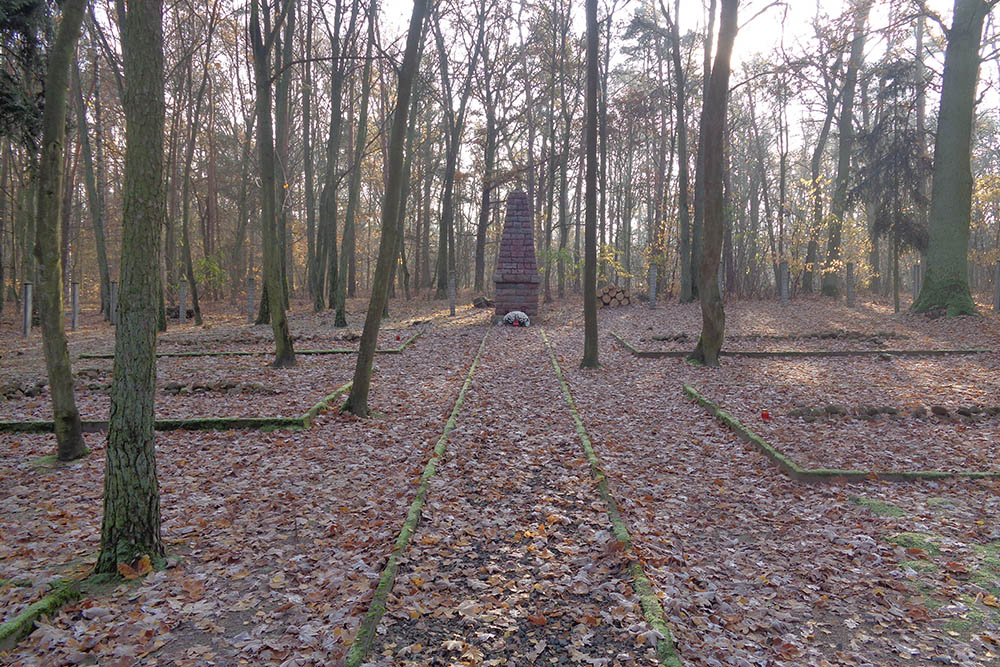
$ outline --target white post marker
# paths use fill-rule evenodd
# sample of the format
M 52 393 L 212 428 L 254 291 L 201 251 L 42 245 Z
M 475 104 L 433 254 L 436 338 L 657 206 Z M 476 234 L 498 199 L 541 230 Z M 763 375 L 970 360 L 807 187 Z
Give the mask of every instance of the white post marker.
M 22 337 L 28 337 L 30 333 L 32 318 L 33 286 L 30 281 L 25 281 L 22 288 L 23 306 Z
M 110 315 L 111 323 L 114 327 L 117 325 L 118 285 L 118 281 L 111 281 L 110 286 Z
M 789 266 L 787 261 L 781 261 L 779 264 L 779 289 L 781 304 L 783 306 L 788 306 L 789 302 L 790 283 Z
M 179 302 L 178 319 L 181 324 L 186 323 L 187 287 L 187 282 L 186 278 L 182 278 L 179 287 Z
M 79 282 L 73 281 L 70 286 L 71 298 L 71 330 L 74 331 L 78 329 L 79 309 Z
M 855 305 L 855 297 L 854 274 L 855 266 L 853 262 L 848 262 L 846 269 L 846 292 L 847 306 L 852 309 Z
M 252 324 L 255 319 L 255 280 L 253 277 L 249 277 L 247 281 L 247 321 Z
M 993 302 L 994 312 L 1000 312 L 1000 262 L 998 262 L 995 267 L 994 278 Z
M 656 307 L 657 293 L 656 285 L 657 281 L 657 267 L 655 263 L 650 263 L 649 270 L 649 276 L 648 295 L 649 307 L 652 309 Z

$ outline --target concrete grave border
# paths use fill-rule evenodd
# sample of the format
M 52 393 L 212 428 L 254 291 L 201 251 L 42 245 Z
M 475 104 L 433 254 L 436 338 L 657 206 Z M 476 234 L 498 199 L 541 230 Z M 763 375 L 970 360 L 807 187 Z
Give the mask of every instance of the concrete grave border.
M 838 480 L 851 481 L 894 481 L 901 482 L 927 480 L 958 479 L 1000 479 L 1000 472 L 974 471 L 899 471 L 811 468 L 805 468 L 799 465 L 786 454 L 772 445 L 712 401 L 706 398 L 690 384 L 683 384 L 684 394 L 702 407 L 722 424 L 728 427 L 742 439 L 755 447 L 778 467 L 782 472 L 795 481 L 812 483 Z
M 317 415 L 326 409 L 341 395 L 350 390 L 352 382 L 348 382 L 326 396 L 298 417 L 209 417 L 178 419 L 156 419 L 153 428 L 158 431 L 185 430 L 221 430 L 252 429 L 256 430 L 293 428 L 308 429 Z M 11 433 L 34 434 L 54 432 L 53 420 L 34 420 L 32 421 L 0 421 L 0 433 Z M 106 431 L 108 427 L 108 420 L 82 420 L 82 430 L 89 433 Z
M 870 350 L 797 350 L 767 351 L 751 350 L 741 351 L 724 349 L 719 352 L 719 356 L 758 358 L 806 357 L 823 358 L 850 357 L 877 357 L 884 355 L 900 357 L 931 356 L 945 356 L 983 354 L 994 352 L 988 349 L 945 349 L 906 350 L 892 349 Z M 691 355 L 691 350 L 640 350 L 617 333 L 612 331 L 611 335 L 634 356 L 640 358 L 685 358 Z
M 680 667 L 682 663 L 666 621 L 664 610 L 651 581 L 643 570 L 640 557 L 634 546 L 631 536 L 623 519 L 617 502 L 611 492 L 607 479 L 571 393 L 569 386 L 563 375 L 545 331 L 541 330 L 541 335 L 545 343 L 556 377 L 573 420 L 599 494 L 603 501 L 616 539 L 624 545 L 623 550 L 628 557 L 628 571 L 632 578 L 633 589 L 639 598 L 644 617 L 648 624 L 662 636 L 657 642 L 656 648 L 659 664 L 665 667 Z
M 444 456 L 449 435 L 456 425 L 457 420 L 489 336 L 493 327 L 488 325 L 486 330 L 443 431 L 434 448 L 433 454 L 424 467 L 416 494 L 381 573 L 368 610 L 362 618 L 358 630 L 346 656 L 346 667 L 357 667 L 364 663 L 374 641 L 377 628 L 387 609 L 388 597 L 394 585 L 401 557 L 405 552 L 420 520 L 422 510 L 429 492 L 430 480 L 435 476 L 438 465 Z
M 192 352 L 160 352 L 156 354 L 156 358 L 218 357 L 229 356 L 264 356 L 274 354 L 273 350 L 261 351 L 247 351 Z M 359 350 L 349 349 L 308 349 L 295 351 L 295 355 L 310 356 L 316 356 L 346 354 L 356 354 Z M 427 330 L 422 329 L 404 341 L 400 346 L 395 348 L 377 349 L 375 353 L 386 354 L 398 354 L 403 352 L 420 336 Z M 76 359 L 114 359 L 114 353 L 80 353 Z

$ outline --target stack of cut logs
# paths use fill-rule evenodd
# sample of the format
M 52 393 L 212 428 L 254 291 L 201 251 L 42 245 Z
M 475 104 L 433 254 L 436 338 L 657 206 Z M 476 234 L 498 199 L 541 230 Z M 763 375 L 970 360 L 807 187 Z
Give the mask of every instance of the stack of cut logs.
M 630 305 L 631 300 L 630 295 L 628 290 L 614 285 L 608 285 L 603 287 L 599 290 L 598 294 L 602 307 L 608 307 L 625 306 Z

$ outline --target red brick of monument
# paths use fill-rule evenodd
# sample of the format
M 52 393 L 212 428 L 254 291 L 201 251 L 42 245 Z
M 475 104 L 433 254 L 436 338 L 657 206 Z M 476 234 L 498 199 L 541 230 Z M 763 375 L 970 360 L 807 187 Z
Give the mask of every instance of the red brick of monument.
M 538 312 L 538 290 L 540 281 L 537 269 L 534 245 L 532 217 L 527 195 L 523 192 L 515 191 L 508 194 L 506 215 L 496 270 L 493 276 L 495 284 L 495 317 L 500 318 L 512 311 L 519 310 L 534 318 Z

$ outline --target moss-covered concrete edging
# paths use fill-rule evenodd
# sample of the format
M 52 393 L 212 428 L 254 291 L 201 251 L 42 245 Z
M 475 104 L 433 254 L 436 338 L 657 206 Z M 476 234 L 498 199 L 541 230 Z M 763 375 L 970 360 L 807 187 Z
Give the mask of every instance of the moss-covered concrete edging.
M 914 350 L 880 349 L 878 350 L 787 350 L 771 351 L 749 350 L 720 350 L 720 356 L 759 358 L 772 358 L 791 357 L 800 358 L 875 357 L 889 356 L 895 357 L 946 356 L 984 354 L 991 353 L 989 349 L 932 349 Z M 610 332 L 613 337 L 634 356 L 641 358 L 684 358 L 690 356 L 691 351 L 679 350 L 669 350 L 659 351 L 639 349 L 615 332 Z
M 702 395 L 691 385 L 685 384 L 682 389 L 686 395 L 704 408 L 720 422 L 728 427 L 745 441 L 753 445 L 787 475 L 794 480 L 804 482 L 819 482 L 840 479 L 852 481 L 863 480 L 907 481 L 951 479 L 1000 479 L 1000 472 L 976 471 L 959 472 L 927 470 L 923 471 L 896 471 L 812 468 L 804 468 L 713 402 Z
M 557 379 L 573 419 L 600 496 L 604 502 L 616 539 L 624 545 L 624 551 L 630 556 L 628 568 L 634 591 L 639 598 L 644 616 L 648 624 L 660 634 L 656 648 L 660 664 L 669 667 L 680 667 L 682 664 L 665 617 L 663 608 L 650 580 L 644 571 L 628 530 L 622 518 L 618 505 L 610 491 L 608 483 L 569 388 L 544 329 L 540 333 L 544 341 Z
M 445 453 L 449 434 L 455 428 L 459 414 L 479 363 L 492 327 L 488 326 L 474 358 L 442 434 L 436 444 L 432 456 L 428 461 L 422 473 L 416 495 L 408 510 L 407 515 L 381 574 L 368 611 L 362 619 L 357 633 L 349 649 L 346 661 L 346 667 L 357 667 L 362 664 L 371 648 L 379 623 L 386 611 L 387 599 L 394 585 L 399 565 L 399 560 L 406 550 L 419 522 L 422 510 L 429 492 L 430 481 L 436 473 L 437 467 Z
M 294 428 L 309 428 L 317 415 L 328 407 L 339 396 L 349 391 L 352 383 L 349 382 L 322 399 L 299 417 L 210 417 L 179 419 L 159 419 L 154 421 L 154 429 L 160 431 L 183 430 L 234 430 L 238 429 L 263 430 Z M 0 432 L 29 434 L 52 433 L 54 429 L 52 421 L 43 420 L 33 421 L 0 421 Z M 82 430 L 89 433 L 106 431 L 108 427 L 107 420 L 82 420 Z
M 287 427 L 309 428 L 316 417 L 350 389 L 352 382 L 348 382 L 320 400 L 300 417 L 290 418 L 220 418 L 181 420 L 156 420 L 155 425 L 156 430 L 195 429 L 213 429 L 228 430 L 238 428 L 264 428 Z M 53 591 L 28 607 L 12 619 L 0 625 L 0 651 L 7 650 L 33 631 L 37 619 L 42 616 L 51 616 L 65 604 L 79 598 L 88 580 L 84 579 L 60 583 L 54 587 Z M 30 582 L 0 579 L 0 585 L 31 586 Z M 18 425 L 31 424 L 49 425 L 48 432 L 51 432 L 51 422 L 27 422 Z M 106 428 L 107 422 L 99 422 Z M 96 422 L 90 421 L 92 427 Z
M 36 621 L 43 616 L 52 616 L 65 604 L 79 598 L 82 581 L 70 581 L 56 584 L 51 592 L 39 600 L 31 604 L 13 618 L 0 625 L 0 651 L 5 651 L 11 648 L 22 638 L 34 631 Z
M 156 358 L 224 357 L 229 356 L 260 356 L 273 354 L 273 350 L 259 351 L 244 351 L 188 352 L 161 352 L 156 354 Z M 296 350 L 294 354 L 305 356 L 316 356 L 346 354 L 356 354 L 359 350 L 351 349 L 307 349 L 305 350 Z M 375 353 L 384 354 L 398 354 L 403 352 L 426 330 L 420 330 L 404 341 L 400 346 L 393 348 L 377 349 Z M 80 359 L 113 359 L 114 353 L 81 353 L 76 357 Z

